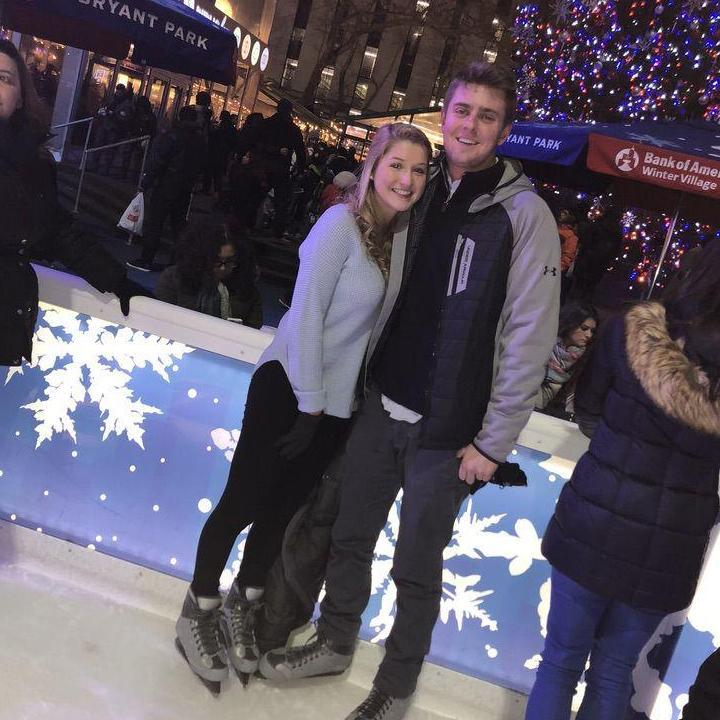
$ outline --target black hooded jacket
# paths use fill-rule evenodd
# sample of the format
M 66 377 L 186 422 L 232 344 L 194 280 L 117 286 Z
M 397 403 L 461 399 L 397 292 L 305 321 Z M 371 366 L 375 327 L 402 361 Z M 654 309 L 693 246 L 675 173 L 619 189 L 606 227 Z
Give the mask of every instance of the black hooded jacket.
M 85 233 L 72 214 L 60 206 L 57 195 L 55 164 L 52 157 L 42 146 L 46 138 L 43 133 L 12 122 L 0 122 L 0 195 L 3 199 L 3 221 L 0 225 L 0 365 L 18 366 L 24 358 L 30 360 L 33 333 L 38 311 L 38 281 L 30 261 L 59 261 L 102 292 L 114 291 L 126 276 L 124 268 L 96 241 Z

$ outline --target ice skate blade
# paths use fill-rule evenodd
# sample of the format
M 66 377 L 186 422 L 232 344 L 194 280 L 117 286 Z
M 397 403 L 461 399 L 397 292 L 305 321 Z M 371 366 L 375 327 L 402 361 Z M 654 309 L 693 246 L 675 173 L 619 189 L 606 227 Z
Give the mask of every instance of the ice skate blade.
M 347 672 L 349 668 L 324 672 L 300 677 L 289 677 L 273 668 L 267 675 L 263 667 L 262 661 L 259 667 L 255 674 L 256 675 L 271 683 L 283 683 L 299 681 L 315 678 L 330 677 L 340 676 Z
M 243 672 L 235 668 L 235 671 L 243 687 L 243 688 L 247 688 L 250 679 L 251 673 Z
M 193 673 L 211 693 L 215 697 L 219 697 L 221 690 L 221 682 L 208 680 L 202 677 L 195 672 L 189 662 L 184 649 L 178 638 L 175 638 L 175 644 L 176 648 L 188 665 Z

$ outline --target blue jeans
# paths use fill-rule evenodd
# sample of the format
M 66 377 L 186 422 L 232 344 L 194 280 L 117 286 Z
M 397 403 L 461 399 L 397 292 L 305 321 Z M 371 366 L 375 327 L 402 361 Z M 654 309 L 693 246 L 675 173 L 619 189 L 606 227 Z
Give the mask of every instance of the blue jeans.
M 652 635 L 665 613 L 639 609 L 592 592 L 553 569 L 551 599 L 546 641 L 543 656 L 528 703 L 525 720 L 570 720 L 572 697 L 590 655 L 590 666 L 586 674 L 586 692 L 576 720 L 620 720 L 624 718 L 632 689 L 632 672 L 640 652 Z

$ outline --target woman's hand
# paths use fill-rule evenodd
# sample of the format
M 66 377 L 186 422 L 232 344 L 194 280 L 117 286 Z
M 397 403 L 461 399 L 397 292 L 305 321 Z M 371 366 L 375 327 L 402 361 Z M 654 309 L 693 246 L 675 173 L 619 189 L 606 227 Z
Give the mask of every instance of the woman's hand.
M 312 413 L 300 412 L 291 430 L 286 434 L 279 438 L 275 446 L 278 450 L 281 457 L 288 461 L 294 460 L 307 450 L 311 444 L 321 420 L 322 416 L 322 412 Z

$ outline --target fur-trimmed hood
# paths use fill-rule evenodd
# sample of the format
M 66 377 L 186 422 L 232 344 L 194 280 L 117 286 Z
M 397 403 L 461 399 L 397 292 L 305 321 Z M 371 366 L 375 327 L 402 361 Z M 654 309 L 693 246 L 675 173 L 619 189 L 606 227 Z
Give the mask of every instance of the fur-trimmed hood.
M 720 404 L 709 399 L 708 384 L 703 372 L 686 357 L 679 343 L 670 337 L 667 327 L 665 309 L 660 303 L 649 302 L 636 305 L 626 314 L 625 321 L 627 355 L 631 370 L 649 397 L 670 417 L 700 432 L 720 437 Z

